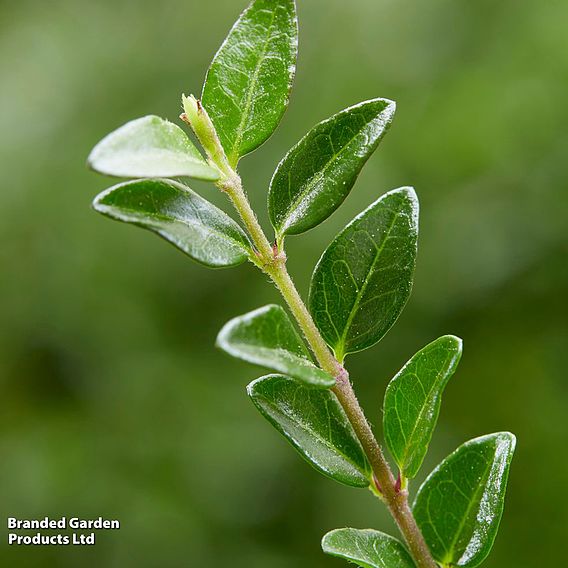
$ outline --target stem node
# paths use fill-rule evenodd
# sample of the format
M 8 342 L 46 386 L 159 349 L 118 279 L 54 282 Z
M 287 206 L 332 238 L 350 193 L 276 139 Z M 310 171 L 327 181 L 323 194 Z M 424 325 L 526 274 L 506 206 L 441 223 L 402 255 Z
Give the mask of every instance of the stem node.
M 336 377 L 336 386 L 339 388 L 343 387 L 347 384 L 350 384 L 349 374 L 348 372 L 342 365 L 338 364 L 338 371 Z

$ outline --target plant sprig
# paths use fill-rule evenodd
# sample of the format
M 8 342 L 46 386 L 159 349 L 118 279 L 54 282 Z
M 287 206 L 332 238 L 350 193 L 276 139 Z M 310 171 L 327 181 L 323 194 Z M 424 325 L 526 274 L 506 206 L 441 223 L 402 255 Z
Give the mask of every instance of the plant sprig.
M 399 527 L 405 544 L 376 530 L 339 529 L 327 534 L 321 543 L 324 551 L 367 568 L 478 566 L 490 552 L 502 514 L 509 467 L 516 443 L 512 433 L 492 434 L 464 443 L 435 469 L 420 488 L 413 506 L 409 503 L 408 482 L 419 472 L 437 421 L 443 390 L 458 364 L 462 349 L 461 339 L 444 335 L 414 355 L 389 384 L 385 397 L 383 422 L 386 444 L 400 471 L 394 474 L 358 402 L 344 362 L 347 355 L 366 349 L 380 341 L 398 318 L 411 292 L 418 240 L 418 198 L 412 188 L 399 188 L 383 195 L 343 229 L 324 252 L 313 274 L 307 307 L 286 267 L 285 236 L 301 234 L 326 220 L 345 201 L 366 161 L 373 154 L 392 122 L 396 105 L 388 99 L 373 99 L 348 108 L 316 126 L 281 160 L 269 188 L 269 213 L 275 240 L 269 240 L 251 207 L 237 169 L 239 160 L 271 137 L 286 109 L 294 76 L 298 41 L 295 0 L 254 0 L 238 20 L 215 57 L 207 75 L 201 99 L 183 96 L 183 121 L 190 125 L 204 152 L 203 156 L 179 127 L 152 115 L 134 120 L 104 138 L 91 153 L 88 164 L 99 173 L 132 179 L 109 188 L 94 199 L 94 209 L 107 216 L 154 231 L 202 265 L 217 268 L 235 266 L 249 260 L 270 278 L 282 296 L 296 325 L 281 306 L 270 305 L 231 320 L 218 335 L 217 345 L 230 354 L 277 373 L 254 380 L 246 389 L 255 406 L 313 467 L 330 478 L 350 486 L 368 488 L 385 503 Z M 243 227 L 180 181 L 179 177 L 209 180 L 225 193 L 239 215 Z

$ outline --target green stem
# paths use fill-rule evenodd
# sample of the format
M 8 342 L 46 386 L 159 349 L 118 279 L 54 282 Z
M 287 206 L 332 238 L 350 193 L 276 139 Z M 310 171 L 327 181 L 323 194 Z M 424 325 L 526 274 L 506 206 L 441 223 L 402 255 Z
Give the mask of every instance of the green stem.
M 227 166 L 227 161 L 225 155 L 219 156 L 220 144 L 206 113 L 196 101 L 197 115 L 207 125 L 205 134 L 199 128 L 194 130 L 203 145 L 209 144 L 208 156 L 225 175 L 217 184 L 228 195 L 240 216 L 249 234 L 256 249 L 256 257 L 251 260 L 269 276 L 280 292 L 303 333 L 321 368 L 336 377 L 336 386 L 332 389 L 343 408 L 370 462 L 376 481 L 377 487 L 405 539 L 418 568 L 439 568 L 433 559 L 409 506 L 407 491 L 398 489 L 393 473 L 376 439 L 353 390 L 348 373 L 327 346 L 297 289 L 286 267 L 286 259 L 284 253 L 271 245 L 260 224 L 242 186 L 242 182 L 237 172 Z
M 280 292 L 286 302 L 304 335 L 310 347 L 321 367 L 336 378 L 346 372 L 332 354 L 317 328 L 313 319 L 301 297 L 285 265 L 285 260 L 283 259 L 267 270 L 268 273 Z
M 364 450 L 368 458 L 383 498 L 405 539 L 418 568 L 437 568 L 438 566 L 432 557 L 427 545 L 413 515 L 408 502 L 408 492 L 397 488 L 396 480 L 379 444 L 376 439 L 359 403 L 350 382 L 347 380 L 342 383 L 338 383 L 334 390 L 337 397 L 345 411 Z
M 228 195 L 244 223 L 256 249 L 257 255 L 256 264 L 260 264 L 261 268 L 267 267 L 274 262 L 274 257 L 273 248 L 267 238 L 253 210 L 245 193 L 239 176 L 234 172 L 234 176 L 221 182 L 220 186 Z
M 231 198 L 257 249 L 263 257 L 262 268 L 271 278 L 285 300 L 321 367 L 336 377 L 336 386 L 332 389 L 344 409 L 369 460 L 380 489 L 381 494 L 406 541 L 418 568 L 437 568 L 438 566 L 433 559 L 409 506 L 407 491 L 397 490 L 394 476 L 357 399 L 346 371 L 328 348 L 286 268 L 284 256 L 273 250 L 246 197 L 240 181 L 232 189 L 228 189 L 226 184 L 222 186 Z M 265 258 L 265 254 L 272 255 Z

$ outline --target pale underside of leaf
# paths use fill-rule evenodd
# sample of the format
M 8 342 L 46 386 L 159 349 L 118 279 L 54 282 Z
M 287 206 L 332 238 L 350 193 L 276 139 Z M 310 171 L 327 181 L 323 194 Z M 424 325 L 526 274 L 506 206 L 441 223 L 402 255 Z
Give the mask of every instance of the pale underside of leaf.
M 325 553 L 354 563 L 363 568 L 415 568 L 414 562 L 405 548 L 397 539 L 375 530 L 361 530 L 348 528 L 334 530 L 326 534 L 322 540 L 322 548 Z
M 211 181 L 219 179 L 218 169 L 209 166 L 182 129 L 176 125 L 156 116 L 150 115 L 129 122 L 108 135 L 95 146 L 88 158 L 88 164 L 94 170 L 104 174 L 118 177 L 143 178 L 184 177 L 184 176 Z
M 439 414 L 443 390 L 456 368 L 462 353 L 462 343 L 459 338 L 452 336 L 443 336 L 425 347 L 414 356 L 391 381 L 385 394 L 384 415 L 384 428 L 386 442 L 404 476 L 412 479 L 419 470 L 427 450 Z
M 489 554 L 497 533 L 502 514 L 510 464 L 515 446 L 515 436 L 506 432 L 481 437 L 467 442 L 442 462 L 430 475 L 419 490 L 413 509 L 418 523 L 435 558 L 444 565 L 472 568 L 479 565 Z
M 244 262 L 249 258 L 250 246 L 247 236 L 237 223 L 227 215 L 187 187 L 171 180 L 150 179 L 129 181 L 112 187 L 97 196 L 92 205 L 99 212 L 116 220 L 137 225 L 158 234 L 198 262 L 212 268 L 235 266 Z
M 278 375 L 269 375 L 252 382 L 247 389 L 250 397 L 258 409 L 313 467 L 328 477 L 345 484 L 356 487 L 369 487 L 371 470 L 362 448 L 345 413 L 333 393 L 328 390 L 308 388 L 289 378 Z
M 220 332 L 217 339 L 217 345 L 231 355 L 251 363 L 262 366 L 287 375 L 309 386 L 324 388 L 329 388 L 335 385 L 335 379 L 312 362 L 304 343 L 294 327 L 290 319 L 282 307 L 275 305 L 269 305 L 242 316 L 235 318 L 227 323 Z

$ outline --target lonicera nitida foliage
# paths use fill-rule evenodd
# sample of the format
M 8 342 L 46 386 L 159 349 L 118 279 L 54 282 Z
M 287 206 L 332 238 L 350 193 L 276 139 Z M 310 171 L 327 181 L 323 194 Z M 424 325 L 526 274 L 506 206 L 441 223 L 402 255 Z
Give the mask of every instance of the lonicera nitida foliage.
M 94 208 L 103 215 L 156 232 L 198 263 L 214 268 L 238 266 L 247 260 L 271 274 L 260 260 L 254 234 L 188 187 L 188 178 L 210 181 L 229 192 L 240 159 L 264 143 L 275 130 L 287 106 L 295 71 L 298 32 L 295 0 L 254 0 L 237 21 L 209 67 L 201 100 L 184 96 L 185 121 L 190 123 L 205 151 L 205 158 L 179 126 L 153 115 L 133 120 L 105 137 L 89 155 L 89 166 L 100 173 L 129 179 L 102 192 L 94 201 Z M 269 305 L 229 321 L 219 334 L 216 344 L 229 354 L 274 372 L 253 381 L 246 391 L 259 411 L 317 471 L 338 482 L 379 493 L 369 460 L 342 405 L 334 393 L 337 378 L 316 361 L 301 334 L 283 306 Z M 417 248 L 419 206 L 415 191 L 405 186 L 382 195 L 342 230 L 324 252 L 313 273 L 308 304 L 310 319 L 340 365 L 347 355 L 369 348 L 380 341 L 399 317 L 411 291 Z M 346 199 L 363 167 L 387 132 L 395 113 L 395 102 L 379 98 L 353 105 L 315 126 L 292 148 L 277 167 L 268 191 L 269 216 L 274 230 L 274 257 L 281 257 L 286 237 L 303 233 L 326 220 Z M 434 469 L 418 491 L 411 510 L 434 560 L 443 566 L 477 567 L 488 555 L 498 530 L 515 439 L 511 433 L 495 433 L 466 442 Z M 413 356 L 389 384 L 384 401 L 383 427 L 385 442 L 399 471 L 400 491 L 418 473 L 434 431 L 445 386 L 457 368 L 462 352 L 462 340 L 449 334 L 434 341 Z M 418 564 L 401 541 L 380 532 L 347 528 L 329 532 L 322 540 L 323 551 L 367 568 L 410 568 Z

